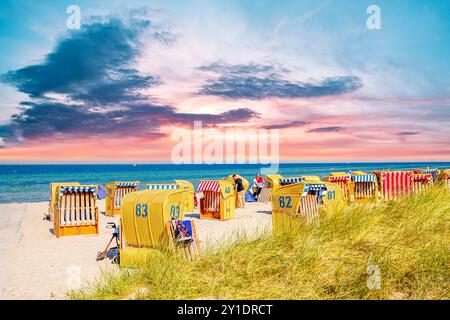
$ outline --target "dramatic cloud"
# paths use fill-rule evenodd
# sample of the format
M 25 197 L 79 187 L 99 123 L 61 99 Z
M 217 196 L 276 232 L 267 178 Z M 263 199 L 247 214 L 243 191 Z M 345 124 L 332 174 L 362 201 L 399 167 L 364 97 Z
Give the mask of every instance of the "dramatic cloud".
M 304 126 L 308 124 L 308 122 L 302 121 L 290 121 L 292 122 L 276 124 L 264 126 L 264 129 L 282 129 L 296 127 L 300 127 Z
M 315 128 L 308 130 L 308 132 L 313 133 L 324 133 L 337 132 L 341 132 L 345 130 L 345 128 L 340 126 L 332 126 L 328 127 L 321 127 Z
M 169 32 L 153 29 L 149 20 L 140 20 L 128 22 L 113 19 L 106 21 L 84 24 L 81 30 L 72 32 L 69 36 L 58 43 L 53 52 L 47 55 L 42 63 L 5 73 L 0 79 L 5 83 L 13 86 L 30 97 L 31 102 L 22 102 L 19 113 L 13 116 L 8 124 L 0 126 L 0 138 L 6 138 L 6 141 L 18 141 L 40 137 L 46 137 L 56 134 L 92 135 L 105 134 L 145 134 L 151 136 L 160 136 L 159 129 L 162 125 L 175 124 L 189 126 L 195 120 L 205 121 L 205 126 L 213 126 L 221 123 L 246 121 L 251 118 L 258 117 L 257 113 L 245 108 L 229 111 L 219 114 L 200 114 L 178 113 L 173 107 L 154 104 L 151 98 L 141 93 L 143 89 L 151 88 L 161 83 L 157 76 L 139 74 L 132 66 L 140 54 L 140 46 L 139 38 L 145 31 L 145 36 L 149 36 L 165 45 L 171 45 L 175 39 Z
M 253 64 L 232 66 L 218 62 L 207 66 L 200 67 L 199 70 L 213 72 L 220 76 L 207 80 L 205 85 L 200 89 L 199 93 L 203 95 L 219 96 L 231 99 L 244 99 L 259 100 L 267 98 L 305 98 L 338 95 L 355 91 L 362 87 L 362 81 L 357 77 L 352 76 L 330 77 L 319 81 L 307 83 L 298 81 L 294 82 L 282 78 L 283 74 L 289 72 L 285 68 L 278 66 Z

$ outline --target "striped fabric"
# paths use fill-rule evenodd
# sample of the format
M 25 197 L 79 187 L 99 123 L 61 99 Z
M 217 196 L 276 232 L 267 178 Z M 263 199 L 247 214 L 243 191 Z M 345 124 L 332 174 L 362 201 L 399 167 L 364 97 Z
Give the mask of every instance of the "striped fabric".
M 204 209 L 201 211 L 216 212 L 220 212 L 220 204 L 221 194 L 219 190 L 218 192 L 212 191 L 203 191 L 203 197 L 200 201 L 201 208 Z
M 279 181 L 280 185 L 287 185 L 297 183 L 304 181 L 304 178 L 302 177 L 297 177 L 293 178 L 285 178 L 279 179 Z
M 321 184 L 305 184 L 304 189 L 304 193 L 303 191 L 302 197 L 306 197 L 310 192 L 313 192 L 317 198 L 322 198 L 326 193 L 327 189 L 325 185 Z
M 337 184 L 341 187 L 343 193 L 344 199 L 348 199 L 350 196 L 350 191 L 348 182 L 350 181 L 351 177 L 349 176 L 330 176 L 329 178 L 329 182 Z
M 114 209 L 120 209 L 122 201 L 125 196 L 126 195 L 132 192 L 136 191 L 137 185 L 137 184 L 134 186 L 123 186 L 119 187 L 117 183 L 116 186 L 116 188 L 114 190 L 114 199 L 113 201 L 114 205 Z
M 346 182 L 350 181 L 351 176 L 347 175 L 349 176 L 330 176 L 329 178 L 329 182 L 333 183 L 337 183 Z
M 375 184 L 376 178 L 375 180 L 375 175 L 371 174 L 373 175 L 361 175 L 353 176 L 352 179 L 355 183 L 354 188 L 354 194 L 355 200 L 362 200 L 366 199 L 373 198 L 377 195 L 377 185 Z
M 207 191 L 216 192 L 220 192 L 221 190 L 219 181 L 213 181 L 203 180 L 199 182 L 198 191 L 203 191 L 203 192 Z
M 318 218 L 318 210 L 319 204 L 317 196 L 309 194 L 301 198 L 300 203 L 298 214 L 306 219 L 308 222 L 317 220 Z
M 433 178 L 432 174 L 416 174 L 414 175 L 413 176 L 413 181 L 414 191 L 420 191 L 427 187 L 427 186 L 431 186 L 433 182 Z
M 173 184 L 147 184 L 147 189 L 154 190 L 174 190 L 179 189 L 179 185 Z
M 375 175 L 371 174 L 367 174 L 369 175 L 360 175 L 352 176 L 352 180 L 357 183 L 370 182 L 372 183 L 375 182 Z
M 60 196 L 67 193 L 91 193 L 95 195 L 96 193 L 96 187 L 94 186 L 61 186 L 60 189 Z
M 138 183 L 136 182 L 118 182 L 117 184 L 116 182 L 116 187 L 137 187 Z
M 196 194 L 194 192 L 194 208 L 198 208 L 198 202 Z
M 97 224 L 95 198 L 95 187 L 84 186 L 74 188 L 70 187 L 66 187 L 63 193 L 58 202 L 58 211 L 56 216 L 55 214 L 55 219 L 58 219 L 60 227 L 69 226 L 93 225 Z
M 382 186 L 382 195 L 384 200 L 398 200 L 402 198 L 411 194 L 413 190 L 413 172 L 384 172 L 381 174 Z
M 450 174 L 447 174 L 446 178 L 446 182 L 445 183 L 446 187 L 450 189 Z

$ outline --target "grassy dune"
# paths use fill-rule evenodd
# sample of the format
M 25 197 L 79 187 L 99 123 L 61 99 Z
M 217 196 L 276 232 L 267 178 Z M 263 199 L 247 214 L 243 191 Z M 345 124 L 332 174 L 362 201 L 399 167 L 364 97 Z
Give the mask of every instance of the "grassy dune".
M 295 232 L 274 238 L 268 233 L 255 241 L 240 240 L 204 254 L 194 261 L 187 261 L 175 253 L 167 252 L 160 258 L 148 263 L 142 270 L 124 271 L 114 276 L 105 274 L 103 281 L 70 295 L 74 299 L 128 299 L 132 298 L 171 299 L 217 298 L 226 299 L 449 299 L 450 293 L 450 194 L 446 189 L 433 188 L 406 200 L 376 206 L 368 205 L 354 205 L 321 216 L 320 224 L 305 225 Z M 380 289 L 369 289 L 367 283 L 376 278 L 375 271 L 380 270 Z

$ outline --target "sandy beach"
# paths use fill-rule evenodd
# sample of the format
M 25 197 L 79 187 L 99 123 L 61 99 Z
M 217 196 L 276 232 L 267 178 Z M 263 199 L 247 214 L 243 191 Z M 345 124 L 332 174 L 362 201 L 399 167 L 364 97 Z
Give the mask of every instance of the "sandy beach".
M 0 204 L 0 254 L 2 258 L 0 278 L 0 299 L 65 299 L 68 289 L 76 287 L 80 283 L 85 284 L 99 278 L 103 270 L 118 269 L 117 265 L 111 263 L 109 258 L 97 263 L 96 258 L 98 252 L 103 251 L 111 236 L 111 230 L 105 227 L 108 221 L 118 222 L 118 218 L 105 217 L 104 213 L 104 201 L 98 201 L 100 213 L 100 232 L 98 236 L 91 235 L 56 238 L 52 233 L 53 223 L 42 219 L 48 208 L 48 202 Z M 264 230 L 271 229 L 271 207 L 269 203 L 247 203 L 245 209 L 236 209 L 236 219 L 228 221 L 198 220 L 198 214 L 189 214 L 187 218 L 194 220 L 201 243 L 203 248 L 209 248 L 230 240 L 239 234 L 245 233 L 249 237 L 253 237 Z

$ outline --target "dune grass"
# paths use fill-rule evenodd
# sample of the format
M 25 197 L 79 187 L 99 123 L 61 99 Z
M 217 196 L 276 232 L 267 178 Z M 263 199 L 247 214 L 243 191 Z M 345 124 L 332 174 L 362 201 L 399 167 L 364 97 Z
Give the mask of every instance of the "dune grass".
M 355 205 L 329 212 L 321 217 L 320 223 L 305 225 L 291 233 L 275 237 L 270 232 L 252 241 L 242 239 L 222 246 L 214 251 L 208 251 L 194 261 L 188 261 L 176 253 L 166 252 L 160 257 L 150 262 L 140 270 L 123 270 L 117 275 L 105 274 L 102 281 L 70 295 L 73 299 L 188 299 L 209 298 L 232 299 L 448 299 L 450 295 L 450 192 L 440 188 L 433 188 L 406 200 L 377 205 Z M 379 279 L 379 290 L 375 284 L 373 279 Z

